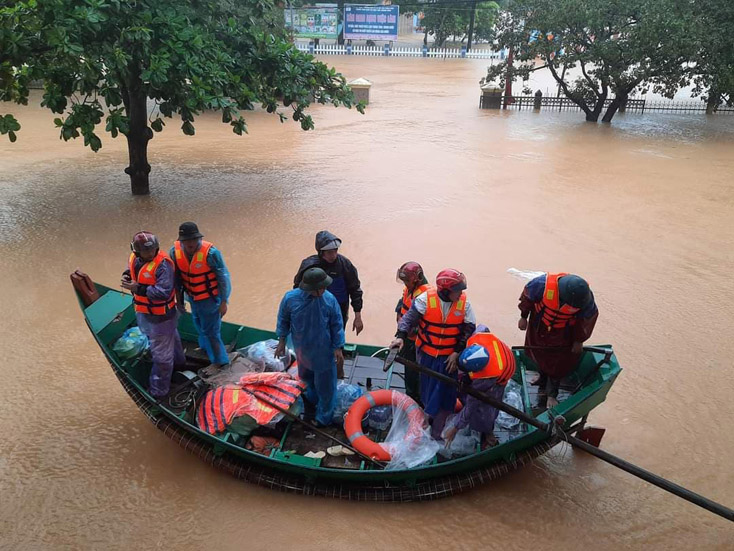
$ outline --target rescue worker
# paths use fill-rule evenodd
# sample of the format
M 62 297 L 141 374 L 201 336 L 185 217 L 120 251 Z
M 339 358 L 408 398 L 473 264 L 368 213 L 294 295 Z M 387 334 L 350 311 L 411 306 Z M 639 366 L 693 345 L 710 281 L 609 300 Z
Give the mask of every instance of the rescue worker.
M 194 222 L 183 222 L 179 228 L 178 239 L 170 250 L 170 256 L 173 260 L 176 268 L 176 283 L 177 303 L 180 311 L 185 312 L 184 294 L 190 305 L 193 322 L 198 334 L 198 344 L 206 353 L 211 364 L 219 368 L 229 363 L 226 347 L 221 337 L 221 318 L 226 314 L 231 290 L 230 276 L 221 254 L 210 242 L 202 240 L 203 236 Z
M 541 376 L 535 383 L 541 385 L 541 395 L 547 398 L 547 407 L 552 407 L 558 404 L 557 397 L 561 379 L 570 373 L 577 367 L 583 351 L 583 343 L 591 337 L 598 316 L 598 312 L 591 289 L 586 281 L 577 275 L 562 273 L 551 274 L 547 273 L 530 281 L 524 288 L 519 300 L 519 307 L 521 315 L 518 325 L 519 329 L 526 332 L 525 343 L 528 355 L 534 360 L 541 372 Z
M 352 328 L 358 336 L 363 329 L 363 323 L 361 314 L 363 303 L 361 286 L 357 270 L 348 258 L 338 253 L 342 241 L 330 232 L 326 231 L 319 231 L 315 238 L 315 247 L 318 254 L 310 256 L 303 260 L 294 279 L 294 288 L 298 287 L 306 270 L 312 267 L 318 267 L 325 271 L 332 280 L 328 290 L 335 296 L 340 306 L 344 328 L 346 329 L 349 313 L 349 306 L 350 298 L 355 317 Z M 342 373 L 339 378 L 344 378 Z
M 453 269 L 445 269 L 438 273 L 436 280 L 436 288 L 431 288 L 414 299 L 410 309 L 399 322 L 395 339 L 389 347 L 402 349 L 408 337 L 417 327 L 416 358 L 419 364 L 431 370 L 457 378 L 457 371 L 459 354 L 464 350 L 468 338 L 474 332 L 476 321 L 471 305 L 468 301 L 464 292 L 467 287 L 466 278 L 463 273 Z M 447 418 L 454 410 L 457 394 L 456 388 L 445 384 L 425 375 L 421 375 L 420 397 L 424 405 L 424 410 L 432 419 L 432 435 L 434 439 L 439 439 Z
M 160 251 L 159 242 L 156 236 L 146 230 L 136 233 L 130 245 L 132 250 L 128 263 L 128 268 L 123 272 L 121 286 L 132 292 L 138 327 L 149 339 L 153 365 L 149 379 L 149 392 L 153 397 L 160 398 L 166 396 L 170 389 L 170 382 L 174 368 L 183 368 L 186 362 L 185 355 L 177 328 L 178 315 L 174 285 L 175 271 L 173 263 L 166 253 Z
M 345 343 L 344 328 L 339 305 L 335 297 L 327 289 L 332 283 L 332 279 L 321 268 L 313 267 L 305 271 L 298 288 L 287 292 L 280 303 L 276 332 L 279 340 L 275 353 L 276 357 L 281 357 L 285 354 L 287 337 L 290 333 L 296 353 L 299 377 L 306 383 L 306 389 L 303 394 L 305 407 L 304 418 L 308 421 L 315 419 L 315 425 L 322 426 L 330 424 L 336 403 L 337 367 L 343 368 L 343 348 Z
M 459 356 L 459 369 L 467 373 L 472 388 L 500 401 L 503 399 L 505 387 L 514 374 L 516 367 L 514 355 L 511 348 L 489 331 L 488 327 L 480 325 L 467 342 L 467 347 Z M 499 412 L 496 408 L 468 394 L 464 400 L 464 406 L 455 419 L 453 424 L 446 432 L 444 438 L 448 448 L 458 431 L 468 427 L 482 434 L 482 449 L 496 445 L 498 441 L 493 432 L 496 419 Z
M 429 286 L 421 265 L 416 262 L 410 261 L 403 264 L 397 272 L 397 279 L 404 284 L 403 293 L 396 307 L 397 320 L 398 324 L 402 317 L 409 311 L 414 299 L 428 290 Z M 420 404 L 420 374 L 414 370 L 405 368 L 404 378 L 407 395 Z M 417 331 L 413 330 L 407 337 L 400 352 L 400 356 L 411 361 L 416 362 L 416 353 L 415 344 Z

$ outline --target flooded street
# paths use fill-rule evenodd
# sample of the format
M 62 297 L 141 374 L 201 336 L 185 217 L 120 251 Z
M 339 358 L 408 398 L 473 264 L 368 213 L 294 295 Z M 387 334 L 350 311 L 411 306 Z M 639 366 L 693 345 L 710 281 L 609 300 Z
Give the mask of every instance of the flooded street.
M 96 155 L 77 142 L 61 142 L 49 110 L 2 105 L 1 113 L 14 112 L 23 126 L 16 145 L 0 138 L 0 274 L 4 282 L 0 416 L 0 549 L 369 549 L 590 548 L 731 549 L 734 533 L 728 522 L 580 452 L 560 445 L 534 463 L 482 488 L 432 503 L 399 505 L 359 503 L 286 495 L 234 480 L 190 455 L 152 426 L 122 389 L 82 320 L 68 276 L 76 267 L 114 287 L 126 263 L 131 235 L 144 228 L 172 244 L 180 222 L 191 219 L 224 254 L 234 286 L 227 320 L 274 329 L 278 303 L 304 257 L 313 253 L 313 234 L 327 228 L 344 240 L 341 252 L 357 265 L 365 294 L 364 331 L 354 342 L 388 344 L 395 330 L 396 270 L 405 260 L 419 260 L 431 278 L 443 267 L 460 268 L 468 278 L 468 294 L 479 319 L 510 344 L 522 344 L 516 302 L 524 283 L 507 273 L 508 268 L 572 272 L 585 276 L 595 293 L 600 313 L 592 343 L 613 343 L 623 370 L 605 403 L 591 414 L 591 423 L 608 428 L 602 448 L 730 507 L 734 505 L 732 398 L 734 394 L 734 310 L 727 302 L 734 292 L 734 116 L 622 114 L 609 126 L 584 123 L 582 114 L 479 111 L 477 82 L 486 73 L 486 61 L 330 57 L 324 60 L 351 78 L 364 77 L 374 82 L 368 114 L 325 106 L 313 109 L 316 131 L 307 133 L 262 111 L 248 115 L 249 136 L 237 138 L 215 113 L 196 118 L 196 137 L 183 136 L 173 120 L 150 144 L 151 196 L 131 197 L 125 140 L 103 137 L 103 149 Z

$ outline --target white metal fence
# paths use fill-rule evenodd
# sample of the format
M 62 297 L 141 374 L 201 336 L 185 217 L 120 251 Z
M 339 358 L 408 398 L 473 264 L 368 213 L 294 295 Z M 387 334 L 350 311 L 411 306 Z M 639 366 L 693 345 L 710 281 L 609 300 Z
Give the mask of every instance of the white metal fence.
M 376 46 L 340 45 L 333 44 L 317 45 L 310 43 L 296 43 L 296 47 L 301 51 L 317 55 L 344 55 L 377 56 L 416 57 L 442 58 L 497 59 L 503 60 L 507 56 L 504 51 L 498 52 L 487 50 L 474 50 L 468 51 L 464 48 L 459 49 L 451 48 L 403 47 Z

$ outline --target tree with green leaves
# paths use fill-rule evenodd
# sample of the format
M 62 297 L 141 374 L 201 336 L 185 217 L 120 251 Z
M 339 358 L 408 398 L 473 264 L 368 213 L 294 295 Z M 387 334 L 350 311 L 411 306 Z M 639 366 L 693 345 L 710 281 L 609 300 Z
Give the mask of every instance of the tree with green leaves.
M 696 26 L 691 28 L 691 32 L 695 32 L 698 38 L 698 47 L 692 60 L 691 72 L 693 76 L 693 95 L 703 97 L 707 104 L 707 113 L 714 113 L 721 104 L 734 105 L 734 3 L 730 0 L 697 0 L 693 6 Z
M 103 144 L 98 132 L 101 122 L 113 138 L 122 133 L 127 139 L 129 154 L 129 173 L 133 194 L 149 193 L 148 141 L 163 128 L 167 119 L 179 118 L 184 135 L 195 135 L 194 117 L 206 110 L 220 110 L 223 120 L 238 136 L 247 131 L 242 111 L 253 110 L 257 104 L 286 121 L 287 114 L 306 131 L 315 127 L 307 108 L 314 102 L 352 107 L 355 99 L 343 76 L 295 48 L 285 40 L 282 17 L 274 18 L 272 0 L 195 0 L 184 2 L 169 0 L 25 0 L 4 2 L 0 8 L 0 100 L 28 104 L 30 82 L 40 80 L 44 88 L 42 105 L 61 116 L 54 120 L 64 141 L 82 136 L 86 145 L 96 152 Z M 0 132 L 15 141 L 21 126 L 11 113 L 0 117 Z
M 688 63 L 697 38 L 688 31 L 692 21 L 691 2 L 687 0 L 513 0 L 498 20 L 497 47 L 512 49 L 516 65 L 509 67 L 511 78 L 518 76 L 525 78 L 536 69 L 548 68 L 564 94 L 583 110 L 587 121 L 597 122 L 607 102 L 611 98 L 602 120 L 609 123 L 617 111 L 634 91 L 650 89 L 670 97 L 688 80 Z M 489 68 L 487 80 L 499 79 L 502 86 L 508 74 L 508 60 Z
M 475 22 L 472 41 L 491 39 L 495 21 L 498 13 L 498 4 L 493 1 L 478 2 L 471 0 L 429 0 L 425 1 L 407 0 L 396 0 L 391 3 L 401 6 L 401 12 L 408 13 L 422 13 L 421 25 L 425 29 L 424 44 L 427 44 L 428 36 L 432 35 L 434 47 L 441 48 L 450 37 L 463 43 L 468 39 L 470 28 L 470 21 L 471 11 L 475 9 Z

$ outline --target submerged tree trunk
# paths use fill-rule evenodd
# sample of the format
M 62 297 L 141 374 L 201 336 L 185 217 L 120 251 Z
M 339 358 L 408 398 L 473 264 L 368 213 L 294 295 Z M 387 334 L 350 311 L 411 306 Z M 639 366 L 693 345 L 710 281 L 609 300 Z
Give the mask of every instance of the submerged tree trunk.
M 706 105 L 706 115 L 714 114 L 717 110 L 721 99 L 719 94 L 712 90 L 710 90 L 707 98 Z
M 152 131 L 148 126 L 147 96 L 142 83 L 138 74 L 131 74 L 129 84 L 127 88 L 127 97 L 125 103 L 126 110 L 129 121 L 129 129 L 127 135 L 129 158 L 129 165 L 124 171 L 130 176 L 131 184 L 132 195 L 149 195 L 149 175 L 151 168 L 147 160 L 147 145 L 153 135 Z
M 621 106 L 626 104 L 627 100 L 627 94 L 618 95 L 612 100 L 603 117 L 601 122 L 607 123 L 611 122 L 612 119 L 618 110 Z

